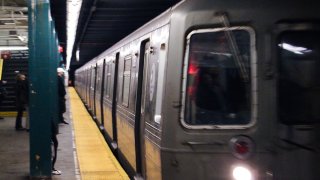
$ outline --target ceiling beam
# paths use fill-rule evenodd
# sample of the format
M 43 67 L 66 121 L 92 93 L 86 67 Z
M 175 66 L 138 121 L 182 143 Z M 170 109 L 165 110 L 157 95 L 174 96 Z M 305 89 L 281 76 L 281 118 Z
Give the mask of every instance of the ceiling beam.
M 96 5 L 98 1 L 99 0 L 94 0 L 94 1 L 91 6 L 90 9 L 90 11 L 84 23 L 84 27 L 83 25 L 82 30 L 80 33 L 80 36 L 78 36 L 79 38 L 76 37 L 73 47 L 72 54 L 75 54 L 76 51 L 78 46 L 79 46 L 79 44 L 82 40 L 84 36 L 87 29 L 87 27 L 92 16 L 92 15 L 96 9 Z M 78 32 L 79 26 L 79 22 L 81 21 L 78 21 L 78 25 L 77 30 Z M 81 11 L 80 12 L 81 14 Z M 79 17 L 80 19 L 80 16 Z

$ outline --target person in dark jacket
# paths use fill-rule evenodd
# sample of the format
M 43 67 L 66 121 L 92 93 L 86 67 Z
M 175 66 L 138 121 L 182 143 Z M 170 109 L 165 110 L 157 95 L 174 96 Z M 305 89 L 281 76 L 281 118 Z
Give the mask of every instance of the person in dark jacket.
M 53 144 L 52 159 L 52 174 L 55 175 L 60 175 L 63 173 L 59 170 L 55 169 L 55 165 L 57 158 L 57 151 L 59 143 L 58 142 L 57 135 L 59 130 L 58 129 L 58 124 L 56 123 L 52 120 L 51 121 L 51 139 Z
M 65 99 L 66 92 L 64 82 L 64 70 L 62 68 L 58 68 L 57 70 L 58 76 L 58 97 L 59 113 L 59 123 L 69 124 L 69 123 L 65 121 L 63 117 L 63 113 L 66 112 L 66 108 Z
M 58 123 L 60 123 L 69 124 L 64 120 L 63 116 L 63 113 L 66 111 L 65 98 L 66 93 L 64 83 L 64 79 L 63 74 L 64 70 L 62 68 L 58 68 L 57 70 L 58 92 L 58 107 L 59 105 L 58 114 Z M 59 170 L 55 169 L 55 165 L 57 158 L 57 151 L 59 143 L 58 142 L 57 135 L 59 131 L 58 124 L 56 123 L 52 120 L 51 123 L 51 139 L 53 144 L 52 161 L 52 174 L 55 175 L 60 175 L 63 173 Z
M 6 98 L 7 94 L 6 88 L 4 86 L 7 82 L 8 81 L 0 80 L 0 105 L 2 105 L 2 101 Z M 0 117 L 0 119 L 5 119 L 2 117 Z
M 16 103 L 17 113 L 15 127 L 16 130 L 25 130 L 22 126 L 22 118 L 23 112 L 26 108 L 28 103 L 28 83 L 24 74 L 21 74 L 19 73 L 16 78 L 15 92 L 16 98 Z

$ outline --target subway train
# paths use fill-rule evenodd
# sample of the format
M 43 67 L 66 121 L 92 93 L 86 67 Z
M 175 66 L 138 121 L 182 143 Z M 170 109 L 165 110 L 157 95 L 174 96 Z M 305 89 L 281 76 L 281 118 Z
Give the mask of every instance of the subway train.
M 320 66 L 320 14 L 317 0 L 185 0 L 172 7 L 91 60 L 75 71 L 75 88 L 96 121 L 111 148 L 121 163 L 125 166 L 131 177 L 136 179 L 197 180 L 228 179 L 245 180 L 270 179 L 289 180 L 320 180 Z

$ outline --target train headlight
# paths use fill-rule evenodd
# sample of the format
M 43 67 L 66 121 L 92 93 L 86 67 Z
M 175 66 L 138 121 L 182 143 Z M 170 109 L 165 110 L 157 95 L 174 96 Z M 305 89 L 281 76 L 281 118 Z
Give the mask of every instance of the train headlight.
M 247 168 L 242 166 L 238 166 L 234 167 L 232 172 L 233 174 L 233 178 L 236 180 L 253 180 L 252 172 Z

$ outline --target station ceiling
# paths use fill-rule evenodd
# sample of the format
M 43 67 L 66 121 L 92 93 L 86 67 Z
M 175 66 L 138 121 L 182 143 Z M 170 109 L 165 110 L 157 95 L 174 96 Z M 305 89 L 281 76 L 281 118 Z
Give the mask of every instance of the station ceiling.
M 144 24 L 181 0 L 83 0 L 82 7 L 80 13 L 75 43 L 73 49 L 73 53 L 75 53 L 78 47 L 80 51 L 79 61 L 74 60 L 77 58 L 73 55 L 70 68 L 80 66 L 105 50 Z
M 27 36 L 28 38 L 28 18 L 27 9 L 26 4 L 27 6 L 26 0 L 1 0 L 0 3 L 1 3 L 0 12 L 0 46 L 26 46 L 28 41 Z
M 74 69 L 82 65 L 90 60 L 141 26 L 181 0 L 82 0 L 82 5 L 79 16 L 75 42 L 73 48 L 73 55 L 71 61 L 70 70 Z M 0 45 L 12 45 L 11 43 L 27 44 L 27 40 L 23 40 L 23 37 L 27 37 L 27 6 L 28 0 L 0 0 L 2 7 L 0 10 L 0 41 Z M 64 49 L 63 57 L 66 59 L 66 45 L 67 35 L 66 27 L 67 7 L 66 3 L 72 0 L 50 0 L 51 9 L 51 13 L 54 20 L 60 44 Z M 75 52 L 78 48 L 80 51 L 79 61 L 76 60 Z M 10 43 L 4 38 L 10 38 Z M 10 22 L 6 22 L 8 17 Z M 12 14 L 14 14 L 14 19 L 12 18 Z M 15 33 L 9 31 L 17 31 Z M 15 24 L 9 24 L 11 22 Z

